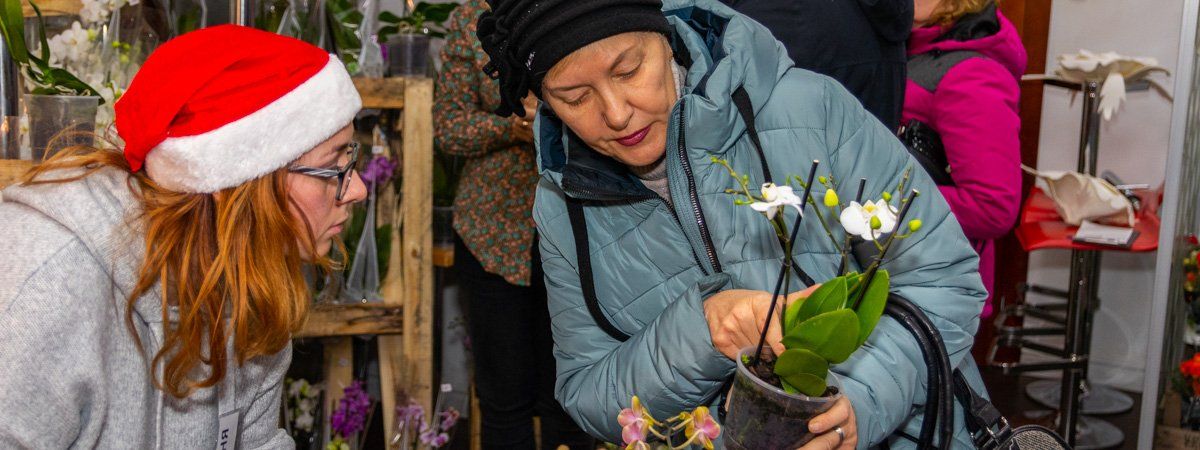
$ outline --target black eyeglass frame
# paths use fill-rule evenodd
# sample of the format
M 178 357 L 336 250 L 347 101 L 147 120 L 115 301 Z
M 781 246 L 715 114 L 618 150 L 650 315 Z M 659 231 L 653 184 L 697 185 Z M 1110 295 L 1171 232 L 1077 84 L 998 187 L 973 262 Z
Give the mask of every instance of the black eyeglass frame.
M 347 181 L 352 178 L 351 174 L 356 168 L 360 155 L 360 146 L 358 142 L 351 142 L 346 146 L 351 153 L 351 159 L 346 165 L 336 169 L 324 168 L 320 168 L 298 165 L 288 166 L 288 172 L 294 173 L 326 179 L 338 178 L 337 191 L 335 197 L 338 202 L 342 201 L 347 189 L 346 190 Z

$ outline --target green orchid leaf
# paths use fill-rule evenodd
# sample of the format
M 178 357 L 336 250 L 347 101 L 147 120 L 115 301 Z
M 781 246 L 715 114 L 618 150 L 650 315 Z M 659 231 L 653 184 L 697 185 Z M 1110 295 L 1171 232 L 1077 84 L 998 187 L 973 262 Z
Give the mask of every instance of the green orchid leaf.
M 24 20 L 21 0 L 3 0 L 2 8 L 0 8 L 0 32 L 8 46 L 14 62 L 23 65 L 28 64 L 28 60 L 29 52 L 24 39 Z
M 784 334 L 793 329 L 796 324 L 798 323 L 797 318 L 803 306 L 808 300 L 804 298 L 794 300 L 788 305 L 784 311 Z
M 849 309 L 841 309 L 821 314 L 800 323 L 787 335 L 783 339 L 784 346 L 789 349 L 796 348 L 808 349 L 827 360 L 832 364 L 844 362 L 858 348 L 859 320 L 854 311 Z
M 39 87 L 34 89 L 30 92 L 35 95 L 57 95 L 60 93 L 56 89 L 44 87 Z
M 774 371 L 776 375 L 783 377 L 803 373 L 811 374 L 823 380 L 828 372 L 829 364 L 824 358 L 806 349 L 800 348 L 792 348 L 783 352 L 775 362 Z
M 838 277 L 826 282 L 813 292 L 808 298 L 804 300 L 793 322 L 785 322 L 786 327 L 789 331 L 799 323 L 803 322 L 826 311 L 826 300 L 830 298 L 840 299 L 844 302 L 847 292 L 846 280 L 842 277 Z
M 790 394 L 797 395 L 802 395 L 802 393 L 796 388 L 786 381 L 781 379 L 781 384 L 784 391 Z
M 449 16 L 459 5 L 458 3 L 443 3 L 441 4 L 426 5 L 428 6 L 423 12 L 426 22 L 431 22 L 439 24 L 448 20 Z
M 826 382 L 823 378 L 819 378 L 813 375 L 805 373 L 802 373 L 780 378 L 783 382 L 794 387 L 798 391 L 802 394 L 812 397 L 817 397 L 823 395 L 827 388 Z
M 49 61 L 50 57 L 50 52 L 45 27 L 44 19 L 40 10 L 36 4 L 31 1 L 30 4 L 37 17 L 38 27 L 38 32 L 41 48 L 41 59 Z
M 396 23 L 400 22 L 401 18 L 395 14 L 389 11 L 384 11 L 379 14 L 378 18 L 381 22 Z
M 865 343 L 877 324 L 885 308 L 888 299 L 890 287 L 890 277 L 888 271 L 882 269 L 877 271 L 874 277 L 866 288 L 866 292 L 859 306 L 857 313 L 859 320 L 859 330 L 858 345 Z
M 59 68 L 52 68 L 46 73 L 55 79 L 55 85 L 63 87 L 72 91 L 78 95 L 87 95 L 100 97 L 100 104 L 105 104 L 104 100 L 96 90 L 67 71 Z

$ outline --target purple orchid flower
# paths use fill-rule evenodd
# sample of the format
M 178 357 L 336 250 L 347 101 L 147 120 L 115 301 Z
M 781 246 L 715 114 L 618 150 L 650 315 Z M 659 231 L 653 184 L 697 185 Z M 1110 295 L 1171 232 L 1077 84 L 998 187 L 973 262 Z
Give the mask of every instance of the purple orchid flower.
M 370 188 L 374 188 L 375 186 L 387 183 L 393 177 L 399 164 L 384 156 L 375 156 L 367 165 L 360 175 L 365 184 Z

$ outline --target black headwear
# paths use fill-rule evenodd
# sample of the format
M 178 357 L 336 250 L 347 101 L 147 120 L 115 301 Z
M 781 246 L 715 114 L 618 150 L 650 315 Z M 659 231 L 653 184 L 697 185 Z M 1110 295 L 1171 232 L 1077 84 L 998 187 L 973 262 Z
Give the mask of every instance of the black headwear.
M 543 77 L 557 62 L 576 50 L 594 42 L 622 33 L 639 31 L 656 32 L 668 35 L 670 28 L 661 10 L 661 0 L 487 0 L 492 10 L 482 14 L 478 20 L 477 36 L 490 59 L 484 70 L 491 78 L 499 80 L 501 104 L 495 112 L 502 116 L 525 112 L 521 101 L 530 90 L 540 97 L 540 88 Z

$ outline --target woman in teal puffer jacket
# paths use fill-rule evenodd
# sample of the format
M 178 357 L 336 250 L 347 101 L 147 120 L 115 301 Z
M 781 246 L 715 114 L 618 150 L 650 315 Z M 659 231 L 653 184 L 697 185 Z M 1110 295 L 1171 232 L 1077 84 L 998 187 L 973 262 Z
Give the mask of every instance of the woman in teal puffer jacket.
M 806 174 L 813 160 L 821 160 L 820 172 L 841 180 L 867 179 L 866 193 L 876 195 L 895 186 L 913 162 L 899 142 L 834 80 L 792 67 L 783 47 L 760 25 L 711 0 L 667 0 L 655 19 L 646 13 L 655 0 L 496 0 L 479 22 L 479 35 L 505 100 L 498 114 L 523 113 L 520 100 L 529 89 L 543 100 L 536 127 L 541 174 L 533 213 L 540 235 L 558 367 L 557 398 L 584 429 L 601 438 L 620 443 L 619 412 L 635 394 L 659 418 L 720 401 L 722 385 L 735 369 L 735 351 L 756 342 L 782 255 L 773 232 L 763 217 L 724 192 L 737 186 L 724 168 L 710 161 L 716 155 L 761 182 L 767 171 L 781 181 L 788 174 Z M 921 191 L 910 217 L 922 219 L 924 227 L 893 249 L 887 262 L 894 292 L 916 302 L 940 329 L 952 361 L 980 392 L 983 385 L 968 354 L 986 294 L 977 272 L 978 259 L 933 183 L 919 170 L 913 170 L 913 186 Z M 812 448 L 865 448 L 887 442 L 895 448 L 913 447 L 896 432 L 918 435 L 927 372 L 916 342 L 899 323 L 885 317 L 864 347 L 835 369 L 849 401 L 815 420 L 814 431 L 825 431 Z M 803 222 L 793 258 L 812 280 L 833 278 L 840 258 L 815 219 Z M 593 318 L 586 303 L 567 203 L 582 204 L 594 290 L 600 312 L 617 330 L 604 330 Z M 751 131 L 738 113 L 735 96 L 754 117 Z M 964 447 L 971 443 L 960 421 L 956 437 Z M 772 342 L 778 349 L 778 329 L 771 329 Z M 804 286 L 806 280 L 798 275 L 791 285 Z M 753 143 L 760 140 L 765 162 Z M 611 334 L 631 336 L 622 342 Z

